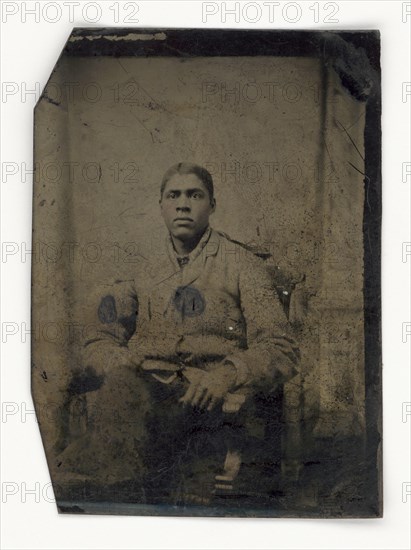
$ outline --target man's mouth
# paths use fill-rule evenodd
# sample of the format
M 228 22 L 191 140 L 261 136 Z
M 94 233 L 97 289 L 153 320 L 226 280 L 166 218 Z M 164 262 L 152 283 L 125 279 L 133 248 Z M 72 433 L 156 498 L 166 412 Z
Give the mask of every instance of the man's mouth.
M 194 220 L 188 217 L 179 217 L 174 220 L 174 222 L 193 222 Z

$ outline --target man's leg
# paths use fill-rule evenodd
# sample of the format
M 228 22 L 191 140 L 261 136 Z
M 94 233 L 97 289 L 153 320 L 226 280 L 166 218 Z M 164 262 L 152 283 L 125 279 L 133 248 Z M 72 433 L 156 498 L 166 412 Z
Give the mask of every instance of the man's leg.
M 143 377 L 136 373 L 136 368 L 120 366 L 105 375 L 101 387 L 87 395 L 86 423 L 87 431 L 70 443 L 57 458 L 57 471 L 62 474 L 57 480 L 57 489 L 65 488 L 61 492 L 67 494 L 67 485 L 74 488 L 73 493 L 78 493 L 78 489 L 83 485 L 90 488 L 90 498 L 117 501 L 126 499 L 139 501 L 143 498 L 141 490 L 144 474 L 144 464 L 142 458 L 143 448 L 146 438 L 145 419 L 151 406 L 150 395 Z M 81 493 L 87 501 L 87 490 Z
M 244 442 L 244 424 L 240 414 L 225 414 L 220 405 L 209 411 L 188 405 L 183 406 L 179 401 L 188 388 L 188 383 L 177 379 L 170 384 L 166 384 L 153 380 L 150 384 L 152 409 L 147 418 L 146 428 L 149 440 L 145 450 L 145 457 L 148 475 L 145 484 L 149 501 L 155 503 L 169 502 L 173 504 L 188 503 L 208 504 L 214 496 L 216 485 L 216 476 L 224 473 L 224 467 L 230 445 L 234 445 L 235 449 L 241 449 Z

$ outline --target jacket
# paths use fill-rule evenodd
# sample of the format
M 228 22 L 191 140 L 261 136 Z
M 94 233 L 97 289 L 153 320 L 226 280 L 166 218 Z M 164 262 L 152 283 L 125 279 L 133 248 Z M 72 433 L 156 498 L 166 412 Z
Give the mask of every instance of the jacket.
M 169 237 L 162 248 L 152 251 L 151 257 L 140 265 L 132 279 L 118 280 L 101 290 L 101 301 L 95 312 L 96 334 L 84 343 L 84 364 L 96 370 L 112 369 L 119 365 L 132 365 L 142 370 L 148 359 L 151 366 L 158 361 L 158 370 L 175 372 L 186 367 L 209 369 L 223 361 L 228 361 L 237 369 L 237 385 L 270 391 L 296 375 L 299 356 L 298 347 L 291 335 L 287 319 L 264 261 L 243 246 L 210 227 L 185 266 L 180 267 Z

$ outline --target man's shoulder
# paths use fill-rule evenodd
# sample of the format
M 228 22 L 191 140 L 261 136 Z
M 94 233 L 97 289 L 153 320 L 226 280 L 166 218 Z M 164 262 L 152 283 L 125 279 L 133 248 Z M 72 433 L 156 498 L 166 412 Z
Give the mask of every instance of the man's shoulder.
M 257 245 L 246 243 L 236 239 L 221 231 L 214 230 L 218 236 L 220 243 L 220 252 L 223 257 L 234 261 L 241 266 L 247 265 L 262 266 L 266 265 L 266 260 L 271 257 L 271 254 L 265 252 Z

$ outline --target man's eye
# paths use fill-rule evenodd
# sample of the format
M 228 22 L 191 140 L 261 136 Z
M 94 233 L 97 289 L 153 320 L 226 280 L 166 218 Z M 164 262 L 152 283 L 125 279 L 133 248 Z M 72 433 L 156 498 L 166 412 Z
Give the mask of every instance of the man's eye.
M 197 199 L 201 199 L 203 197 L 202 193 L 197 192 L 192 195 L 193 197 L 193 198 Z
M 167 196 L 167 198 L 171 199 L 175 199 L 177 197 L 176 193 L 169 193 Z

